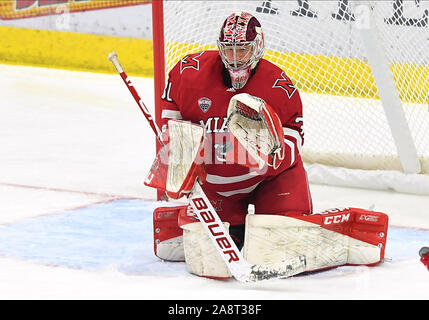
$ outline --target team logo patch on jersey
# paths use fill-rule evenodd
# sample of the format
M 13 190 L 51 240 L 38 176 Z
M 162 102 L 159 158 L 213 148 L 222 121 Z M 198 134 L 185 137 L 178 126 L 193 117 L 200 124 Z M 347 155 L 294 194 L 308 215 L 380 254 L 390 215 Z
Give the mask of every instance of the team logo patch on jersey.
M 194 69 L 198 71 L 200 67 L 200 63 L 198 59 L 204 52 L 205 51 L 202 52 L 188 55 L 181 60 L 180 63 L 180 73 L 181 73 L 186 69 Z
M 212 102 L 209 98 L 203 97 L 198 100 L 198 104 L 201 109 L 203 112 L 207 112 L 207 111 L 211 106 Z
M 281 78 L 276 80 L 275 85 L 274 83 L 273 88 L 280 88 L 284 90 L 287 94 L 289 98 L 290 99 L 296 91 L 297 89 L 290 78 L 284 73 L 286 72 L 282 72 L 281 76 L 283 77 Z

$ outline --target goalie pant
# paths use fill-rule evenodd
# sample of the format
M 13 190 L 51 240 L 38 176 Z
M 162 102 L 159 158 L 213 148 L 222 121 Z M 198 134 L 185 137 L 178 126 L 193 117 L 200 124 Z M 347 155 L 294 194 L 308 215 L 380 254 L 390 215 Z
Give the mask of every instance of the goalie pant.
M 305 255 L 307 260 L 306 272 L 347 265 L 376 265 L 384 259 L 388 227 L 388 216 L 383 213 L 354 208 L 340 208 L 309 215 L 303 215 L 297 212 L 286 215 L 274 215 L 252 214 L 247 216 L 246 221 L 245 242 L 243 251 L 245 259 L 250 263 L 259 265 L 268 264 L 274 265 L 301 255 Z M 191 251 L 193 267 L 189 270 L 203 270 L 197 275 L 215 278 L 224 278 L 228 276 L 220 259 L 213 261 L 214 249 L 211 255 L 198 254 L 202 248 L 184 248 L 183 241 L 183 230 L 181 226 L 189 230 L 199 230 L 199 228 L 190 228 L 185 226 L 199 222 L 188 211 L 186 206 L 164 207 L 154 210 L 154 247 L 155 255 L 161 259 L 171 261 L 186 261 L 185 252 Z M 207 250 L 211 245 L 208 238 L 203 241 L 193 242 L 193 246 L 199 242 Z M 214 263 L 219 263 L 221 267 L 217 270 L 213 268 Z M 197 268 L 194 264 L 201 264 Z M 205 235 L 200 232 L 198 236 Z

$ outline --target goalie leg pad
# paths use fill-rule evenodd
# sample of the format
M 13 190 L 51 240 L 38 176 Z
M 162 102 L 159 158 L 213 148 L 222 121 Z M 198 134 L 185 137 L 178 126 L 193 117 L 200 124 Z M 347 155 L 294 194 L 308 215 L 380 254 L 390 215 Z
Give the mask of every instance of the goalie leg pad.
M 254 264 L 275 263 L 302 255 L 306 256 L 307 265 L 306 272 L 344 265 L 375 265 L 384 259 L 384 253 L 388 224 L 388 217 L 383 213 L 348 208 L 346 209 L 335 209 L 327 212 L 305 216 L 301 215 L 292 216 L 272 215 L 248 215 L 246 222 L 246 232 L 244 250 L 244 257 L 250 263 Z
M 232 276 L 228 268 L 216 249 L 210 238 L 204 229 L 203 225 L 199 222 L 186 224 L 181 226 L 183 233 L 185 260 L 188 271 L 199 276 L 217 279 L 224 279 L 229 278 Z M 229 223 L 223 223 L 228 231 Z
M 183 245 L 183 231 L 178 224 L 178 216 L 186 214 L 187 206 L 179 206 L 177 207 L 162 207 L 155 209 L 153 213 L 154 247 L 154 252 L 157 257 L 163 260 L 172 261 L 185 261 Z

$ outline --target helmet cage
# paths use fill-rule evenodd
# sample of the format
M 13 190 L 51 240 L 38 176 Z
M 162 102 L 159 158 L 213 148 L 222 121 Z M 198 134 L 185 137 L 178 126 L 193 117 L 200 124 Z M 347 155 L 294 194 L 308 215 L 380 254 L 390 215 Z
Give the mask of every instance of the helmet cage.
M 256 54 L 256 41 L 247 41 L 238 43 L 236 42 L 222 42 L 218 41 L 218 46 L 221 58 L 223 62 L 228 69 L 235 70 L 241 70 L 246 68 L 252 65 L 257 59 Z
M 250 66 L 253 69 L 262 57 L 264 52 L 263 47 L 263 41 L 261 35 L 258 34 L 254 40 L 250 41 L 217 41 L 217 45 L 219 50 L 220 56 L 226 68 L 235 71 L 244 69 Z M 227 54 L 227 50 L 231 50 L 233 54 L 233 58 L 231 62 Z M 243 51 L 249 52 L 243 56 Z M 237 53 L 241 50 L 240 54 Z

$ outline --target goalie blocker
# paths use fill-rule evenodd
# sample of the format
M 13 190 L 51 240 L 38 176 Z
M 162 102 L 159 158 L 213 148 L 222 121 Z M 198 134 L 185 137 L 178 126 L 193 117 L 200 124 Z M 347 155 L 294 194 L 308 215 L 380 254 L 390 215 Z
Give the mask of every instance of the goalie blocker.
M 145 180 L 144 184 L 150 187 L 165 191 L 167 196 L 173 199 L 178 199 L 190 193 L 196 181 L 204 182 L 207 175 L 204 165 L 204 152 L 207 142 L 204 129 L 201 125 L 192 124 L 191 122 L 176 120 L 170 120 L 165 131 L 162 136 L 164 144 L 159 151 Z
M 331 209 L 324 212 L 303 216 L 299 212 L 285 215 L 270 215 L 256 214 L 248 215 L 246 221 L 245 242 L 243 250 L 245 260 L 254 265 L 275 265 L 299 256 L 306 256 L 306 272 L 347 265 L 376 265 L 384 259 L 388 225 L 388 216 L 383 213 L 354 208 L 343 209 Z M 154 244 L 155 254 L 161 259 L 171 261 L 186 261 L 189 272 L 199 275 L 212 278 L 227 278 L 231 276 L 224 263 L 218 256 L 210 240 L 204 233 L 200 224 L 187 209 L 187 206 L 159 208 L 154 211 Z M 183 241 L 183 234 L 187 237 L 187 241 Z

